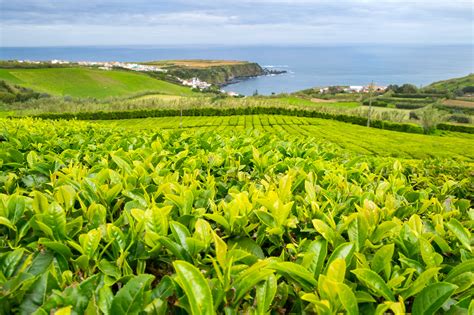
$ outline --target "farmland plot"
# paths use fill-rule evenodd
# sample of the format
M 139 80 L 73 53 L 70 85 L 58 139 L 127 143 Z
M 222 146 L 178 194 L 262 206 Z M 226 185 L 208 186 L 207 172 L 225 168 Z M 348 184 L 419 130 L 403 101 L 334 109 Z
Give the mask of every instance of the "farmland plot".
M 176 130 L 180 128 L 205 131 L 226 130 L 240 133 L 256 129 L 276 135 L 280 134 L 297 135 L 308 141 L 312 138 L 334 143 L 341 147 L 360 153 L 407 158 L 430 158 L 434 157 L 457 158 L 474 161 L 474 135 L 451 132 L 445 132 L 440 136 L 430 136 L 383 130 L 378 130 L 335 121 L 322 119 L 290 116 L 255 115 L 253 116 L 219 116 L 211 117 L 207 116 L 167 117 L 139 119 L 100 121 L 101 124 L 112 126 L 125 127 L 132 129 L 171 129 Z
M 472 162 L 447 159 L 408 160 L 359 155 L 323 140 L 282 133 L 278 135 L 247 130 L 237 133 L 227 130 L 218 132 L 122 129 L 75 121 L 41 121 L 23 120 L 0 120 L 0 312 L 31 314 L 165 314 L 264 313 L 351 314 L 394 313 L 433 314 L 439 311 L 454 314 L 473 313 L 474 260 L 472 232 L 474 220 Z M 283 128 L 290 126 L 285 117 L 276 117 Z M 238 118 L 247 124 L 257 123 L 254 117 Z

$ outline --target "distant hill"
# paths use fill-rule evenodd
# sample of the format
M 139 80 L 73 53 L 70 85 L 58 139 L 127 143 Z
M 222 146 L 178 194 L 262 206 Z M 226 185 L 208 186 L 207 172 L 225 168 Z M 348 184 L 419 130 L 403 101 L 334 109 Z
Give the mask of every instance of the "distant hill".
M 464 93 L 474 93 L 474 74 L 470 74 L 464 77 L 456 78 L 435 82 L 424 88 L 427 89 L 435 89 L 441 91 L 447 91 L 455 93 L 457 91 L 461 91 Z
M 214 60 L 204 60 L 197 59 L 193 60 L 171 60 L 147 62 L 144 64 L 152 65 L 156 65 L 168 70 L 168 73 L 173 75 L 182 79 L 189 79 L 195 77 L 206 82 L 219 85 L 225 84 L 235 79 L 251 77 L 257 76 L 265 74 L 265 70 L 257 63 L 242 61 Z
M 116 70 L 103 70 L 87 68 L 73 67 L 71 68 L 54 68 L 32 69 L 0 69 L 0 79 L 12 84 L 19 85 L 40 92 L 55 95 L 78 97 L 85 97 L 104 98 L 112 96 L 124 96 L 137 94 L 143 92 L 153 92 L 172 95 L 194 95 L 190 88 L 185 87 L 153 78 L 145 74 L 136 72 Z

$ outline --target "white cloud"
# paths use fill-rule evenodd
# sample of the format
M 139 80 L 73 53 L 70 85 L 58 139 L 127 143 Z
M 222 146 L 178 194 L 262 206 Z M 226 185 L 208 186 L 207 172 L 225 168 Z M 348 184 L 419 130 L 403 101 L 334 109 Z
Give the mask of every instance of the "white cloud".
M 340 1 L 320 0 L 222 0 L 218 1 L 202 0 L 198 2 L 189 0 L 167 1 L 163 0 L 153 1 L 138 0 L 131 2 L 116 0 L 65 1 L 25 0 L 21 2 L 0 0 L 2 5 L 0 24 L 0 44 L 4 46 L 127 44 L 293 44 L 348 43 L 412 43 L 416 42 L 433 43 L 473 43 L 473 7 L 471 1 L 457 0 L 380 0 L 344 0 Z

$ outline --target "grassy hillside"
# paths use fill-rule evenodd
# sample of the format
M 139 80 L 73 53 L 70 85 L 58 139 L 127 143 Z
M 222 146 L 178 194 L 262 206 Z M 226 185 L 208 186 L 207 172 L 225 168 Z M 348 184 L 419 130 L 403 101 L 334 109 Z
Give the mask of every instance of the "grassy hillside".
M 166 82 L 152 78 L 144 74 L 117 70 L 109 71 L 85 68 L 52 68 L 48 69 L 0 69 L 0 79 L 15 84 L 30 88 L 34 90 L 54 95 L 67 95 L 75 97 L 88 97 L 103 98 L 113 96 L 125 96 L 147 91 L 153 91 L 160 93 L 174 95 L 191 95 L 196 94 L 188 88 Z
M 454 78 L 452 79 L 435 82 L 426 87 L 429 88 L 427 89 L 432 88 L 443 91 L 448 91 L 453 92 L 457 90 L 461 90 L 466 87 L 469 86 L 473 86 L 474 88 L 474 74 L 470 74 L 466 76 L 459 78 Z

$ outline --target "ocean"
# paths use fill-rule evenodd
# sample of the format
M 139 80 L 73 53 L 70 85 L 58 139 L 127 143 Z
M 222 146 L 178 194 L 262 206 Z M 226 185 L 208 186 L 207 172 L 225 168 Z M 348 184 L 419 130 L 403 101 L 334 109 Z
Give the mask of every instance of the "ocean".
M 308 47 L 261 46 L 241 47 L 192 46 L 174 47 L 140 46 L 106 47 L 97 46 L 77 47 L 0 47 L 0 59 L 20 59 L 41 60 L 62 59 L 72 61 L 86 60 L 93 61 L 145 61 L 169 59 L 217 59 L 244 60 L 257 62 L 265 68 L 287 70 L 287 74 L 257 77 L 226 86 L 225 90 L 249 95 L 257 91 L 261 94 L 292 92 L 303 89 L 320 86 L 341 85 L 366 85 L 372 81 L 378 85 L 411 83 L 421 87 L 432 82 L 466 75 L 474 72 L 474 45 L 348 45 L 326 46 L 321 45 Z

